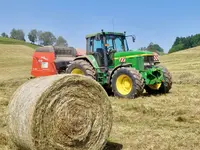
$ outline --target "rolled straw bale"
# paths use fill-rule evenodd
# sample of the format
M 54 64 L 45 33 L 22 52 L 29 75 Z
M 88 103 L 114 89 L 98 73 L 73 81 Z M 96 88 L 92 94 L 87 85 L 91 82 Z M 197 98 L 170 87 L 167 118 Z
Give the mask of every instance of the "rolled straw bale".
M 40 150 L 81 150 L 99 150 L 103 148 L 111 130 L 112 124 L 112 111 L 110 102 L 107 94 L 100 84 L 86 76 L 66 74 L 52 76 L 42 77 L 30 80 L 18 88 L 13 95 L 8 107 L 8 131 L 13 142 L 16 146 L 23 149 Z

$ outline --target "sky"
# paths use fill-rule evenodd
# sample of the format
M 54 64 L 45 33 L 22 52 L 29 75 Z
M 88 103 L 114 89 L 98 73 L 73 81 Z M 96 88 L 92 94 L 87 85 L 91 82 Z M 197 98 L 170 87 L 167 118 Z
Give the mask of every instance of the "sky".
M 130 49 L 136 49 L 142 47 L 147 47 L 150 42 L 158 44 L 163 48 L 165 52 L 168 52 L 177 36 L 188 36 L 194 34 L 200 33 L 200 0 L 132 0 L 66 0 L 10 0 L 1 0 L 0 7 L 0 33 L 5 32 L 9 34 L 12 29 L 23 29 L 27 37 L 28 32 L 32 29 L 35 29 L 45 31 L 51 31 L 56 37 L 63 36 L 68 42 L 69 46 L 85 49 L 85 35 L 101 31 L 102 28 L 105 31 L 111 31 L 122 32 L 126 31 L 127 34 L 132 34 L 136 36 L 136 40 L 134 44 L 131 39 L 128 40 Z

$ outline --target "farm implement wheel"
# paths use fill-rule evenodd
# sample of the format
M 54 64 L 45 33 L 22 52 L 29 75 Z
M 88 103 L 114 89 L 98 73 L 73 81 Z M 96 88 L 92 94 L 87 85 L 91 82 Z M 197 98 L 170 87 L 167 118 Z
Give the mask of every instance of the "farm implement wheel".
M 72 62 L 71 63 L 68 67 L 67 66 L 66 72 L 70 74 L 79 74 L 91 77 L 92 79 L 96 79 L 95 75 L 95 71 L 91 65 L 90 64 L 90 63 L 84 60 L 76 60 Z
M 168 68 L 166 68 L 162 66 L 156 66 L 157 68 L 161 68 L 163 72 L 164 80 L 161 84 L 154 85 L 150 86 L 146 85 L 145 88 L 146 92 L 150 94 L 164 94 L 169 92 L 169 91 L 172 87 L 172 77 L 170 73 L 167 69 Z M 158 86 L 159 86 L 158 90 L 155 90 L 157 89 L 153 87 Z
M 139 96 L 143 93 L 144 87 L 144 81 L 142 77 L 138 71 L 133 68 L 126 68 L 122 67 L 115 71 L 113 75 L 112 74 L 111 84 L 112 90 L 115 96 L 123 98 L 134 98 Z

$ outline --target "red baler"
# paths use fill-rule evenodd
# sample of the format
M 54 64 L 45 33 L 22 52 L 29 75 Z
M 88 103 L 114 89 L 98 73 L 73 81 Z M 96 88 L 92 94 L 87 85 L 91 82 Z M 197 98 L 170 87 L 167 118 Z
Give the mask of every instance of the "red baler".
M 65 72 L 67 66 L 72 60 L 78 56 L 83 55 L 85 55 L 86 51 L 80 49 L 76 49 L 72 47 L 65 47 L 49 46 L 45 46 L 36 49 L 33 55 L 31 75 L 35 77 L 52 75 L 59 74 L 63 72 Z

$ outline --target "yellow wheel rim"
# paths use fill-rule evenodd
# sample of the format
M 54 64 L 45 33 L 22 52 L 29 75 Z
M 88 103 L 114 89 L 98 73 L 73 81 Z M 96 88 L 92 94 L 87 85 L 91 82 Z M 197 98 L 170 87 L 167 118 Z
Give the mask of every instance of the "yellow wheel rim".
M 159 84 L 149 85 L 148 85 L 151 89 L 156 90 L 158 90 L 160 87 L 162 83 L 157 83 Z
M 126 75 L 120 75 L 117 79 L 116 83 L 116 87 L 119 93 L 123 95 L 126 95 L 130 93 L 133 87 L 133 85 L 132 81 L 130 77 Z
M 80 69 L 76 68 L 72 70 L 71 74 L 80 74 L 84 75 L 84 72 Z

